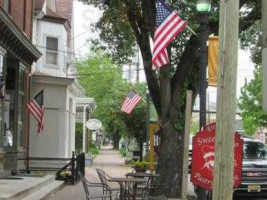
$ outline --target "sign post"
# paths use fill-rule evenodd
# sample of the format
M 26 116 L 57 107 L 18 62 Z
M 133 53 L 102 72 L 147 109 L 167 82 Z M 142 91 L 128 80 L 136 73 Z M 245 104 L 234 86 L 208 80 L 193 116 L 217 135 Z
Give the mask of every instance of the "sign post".
M 212 190 L 214 174 L 214 169 L 215 147 L 215 139 L 216 123 L 211 123 L 207 127 L 198 133 L 193 139 L 192 161 L 192 165 L 191 180 L 193 184 L 201 187 L 207 190 Z M 233 181 L 235 187 L 241 184 L 242 167 L 243 145 L 243 141 L 240 136 L 236 131 L 235 135 L 234 154 L 234 174 Z

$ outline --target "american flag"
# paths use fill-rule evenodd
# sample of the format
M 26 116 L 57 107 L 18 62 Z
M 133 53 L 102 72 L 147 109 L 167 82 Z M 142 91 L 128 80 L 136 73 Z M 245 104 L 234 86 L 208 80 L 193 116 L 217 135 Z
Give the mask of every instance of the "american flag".
M 125 112 L 129 114 L 131 113 L 133 109 L 138 103 L 141 99 L 141 96 L 137 94 L 137 93 L 132 90 L 131 90 L 126 97 L 126 98 L 123 103 L 121 109 L 122 112 Z
M 154 38 L 154 45 L 152 63 L 152 67 L 154 70 L 168 63 L 170 61 L 169 60 L 166 48 L 173 39 L 178 35 L 180 31 L 186 27 L 186 22 L 183 21 L 178 15 L 177 11 L 174 11 L 169 8 L 165 3 L 159 0 L 156 3 L 156 28 Z
M 37 132 L 38 134 L 43 130 L 44 122 L 44 115 L 43 98 L 43 90 L 39 92 L 32 100 L 27 103 L 27 107 L 29 111 L 36 119 L 38 123 L 38 128 Z

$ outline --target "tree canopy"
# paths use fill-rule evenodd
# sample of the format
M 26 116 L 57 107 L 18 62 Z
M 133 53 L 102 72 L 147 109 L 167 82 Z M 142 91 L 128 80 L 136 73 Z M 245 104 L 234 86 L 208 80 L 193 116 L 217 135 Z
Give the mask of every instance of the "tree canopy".
M 118 147 L 118 143 L 120 138 L 125 132 L 125 127 L 123 121 L 116 117 L 116 114 L 120 109 L 121 104 L 124 98 L 128 91 L 129 86 L 122 77 L 122 72 L 121 68 L 113 64 L 109 57 L 105 53 L 98 51 L 99 52 L 94 52 L 91 56 L 85 59 L 76 61 L 75 64 L 78 70 L 79 74 L 79 81 L 85 90 L 87 96 L 95 98 L 97 104 L 97 108 L 94 112 L 94 117 L 102 121 L 106 133 L 108 133 L 108 136 L 113 139 L 115 143 L 115 147 Z
M 241 115 L 243 123 L 243 127 L 246 133 L 251 135 L 254 134 L 258 127 L 267 125 L 267 115 L 263 110 L 262 86 L 262 68 L 260 67 L 254 71 L 254 77 L 248 84 L 247 81 L 241 90 L 241 95 L 239 101 L 239 106 L 242 111 Z

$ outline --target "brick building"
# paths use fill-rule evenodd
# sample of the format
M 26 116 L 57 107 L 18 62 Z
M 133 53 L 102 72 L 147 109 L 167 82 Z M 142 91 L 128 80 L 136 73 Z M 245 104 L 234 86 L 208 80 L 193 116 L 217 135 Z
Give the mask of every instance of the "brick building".
M 0 82 L 4 85 L 1 89 L 0 98 L 1 96 L 0 107 L 0 176 L 2 176 L 8 171 L 22 167 L 24 167 L 24 162 L 17 162 L 18 158 L 26 156 L 28 145 L 28 118 L 25 107 L 29 94 L 29 75 L 32 63 L 37 61 L 41 54 L 35 46 L 31 43 L 32 31 L 33 0 L 0 0 Z

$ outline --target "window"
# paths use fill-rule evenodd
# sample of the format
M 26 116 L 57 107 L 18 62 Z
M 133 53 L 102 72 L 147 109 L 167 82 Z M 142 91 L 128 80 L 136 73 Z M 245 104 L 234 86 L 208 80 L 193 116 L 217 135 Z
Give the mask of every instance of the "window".
M 47 37 L 46 40 L 46 64 L 51 65 L 57 65 L 58 63 L 58 38 L 51 37 Z
M 264 144 L 263 144 L 259 142 L 245 142 L 244 145 L 243 154 L 243 158 L 246 159 L 256 159 L 267 160 L 267 150 L 265 148 Z

